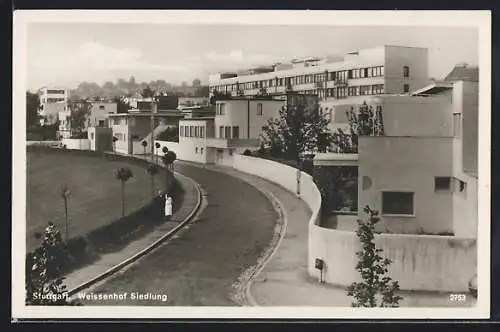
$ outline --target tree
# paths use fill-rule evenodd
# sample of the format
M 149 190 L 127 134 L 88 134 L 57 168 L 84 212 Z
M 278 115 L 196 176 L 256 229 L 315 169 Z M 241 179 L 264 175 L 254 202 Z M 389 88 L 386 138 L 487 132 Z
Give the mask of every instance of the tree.
M 147 98 L 151 98 L 155 95 L 155 91 L 153 89 L 152 90 L 148 84 L 146 87 L 146 88 L 143 89 L 141 93 L 142 97 Z
M 355 269 L 360 273 L 362 281 L 352 283 L 347 289 L 348 296 L 353 296 L 356 301 L 352 303 L 352 307 L 398 307 L 400 302 L 403 298 L 395 294 L 399 289 L 399 283 L 391 279 L 388 275 L 388 269 L 392 261 L 379 255 L 383 250 L 376 248 L 374 240 L 375 226 L 379 221 L 378 212 L 366 206 L 364 210 L 369 216 L 368 223 L 358 219 L 358 227 L 356 234 L 361 244 L 361 250 L 357 252 L 358 262 Z
M 70 120 L 70 127 L 73 135 L 78 135 L 82 133 L 86 127 L 86 122 L 89 115 L 90 117 L 92 104 L 87 100 L 83 100 L 80 102 L 70 104 L 70 113 L 71 111 Z
M 358 140 L 360 136 L 381 136 L 385 135 L 382 106 L 378 105 L 374 111 L 372 104 L 371 106 L 364 102 L 356 109 L 353 107 L 348 111 L 346 113 L 349 125 L 348 132 L 346 132 L 339 128 L 337 130 L 333 135 L 333 142 L 336 152 L 341 153 L 358 153 Z
M 68 201 L 70 193 L 69 189 L 67 184 L 64 184 L 61 188 L 61 196 L 63 200 L 64 204 L 65 214 L 65 221 L 66 241 L 68 241 L 69 237 L 69 232 L 68 213 Z
M 146 149 L 148 144 L 146 140 L 143 140 L 141 143 L 142 147 L 143 145 L 144 151 L 144 155 L 146 155 Z
M 25 303 L 28 305 L 77 305 L 78 303 L 74 301 L 69 301 L 67 294 L 67 287 L 63 282 L 62 271 L 67 261 L 67 254 L 65 250 L 65 246 L 59 231 L 53 223 L 49 222 L 42 236 L 41 245 L 26 256 L 26 265 L 25 284 L 26 294 Z
M 130 104 L 120 97 L 116 97 L 112 100 L 116 103 L 117 103 L 117 113 L 128 113 L 129 107 L 130 109 Z
M 155 176 L 158 174 L 159 170 L 157 165 L 150 163 L 149 163 L 146 172 L 150 175 L 151 179 L 151 184 L 152 196 L 153 200 L 155 196 Z
M 167 127 L 165 130 L 160 133 L 157 137 L 158 140 L 163 141 L 175 142 L 179 142 L 179 129 L 176 127 Z
M 209 101 L 210 105 L 215 105 L 217 100 L 220 100 L 232 98 L 230 93 L 222 93 L 218 91 L 215 89 L 213 89 L 212 94 Z
M 125 216 L 125 184 L 129 179 L 133 177 L 133 173 L 130 169 L 126 167 L 123 167 L 116 170 L 116 177 L 120 182 L 121 180 L 122 188 L 121 192 L 122 200 L 122 216 Z
M 39 107 L 39 98 L 38 94 L 27 91 L 26 94 L 26 128 L 28 128 L 39 125 L 39 120 L 40 118 L 38 113 Z
M 318 106 L 312 107 L 307 107 L 303 102 L 298 104 L 285 106 L 280 109 L 278 117 L 268 120 L 267 124 L 263 129 L 263 139 L 265 144 L 271 148 L 284 154 L 287 159 L 299 162 L 301 155 L 307 151 L 315 151 L 332 142 L 332 137 L 328 130 L 328 126 L 329 120 L 321 114 Z
M 200 87 L 201 85 L 201 80 L 197 78 L 193 80 L 192 83 L 192 87 Z
M 176 154 L 172 151 L 170 150 L 162 156 L 162 161 L 168 169 L 172 169 L 173 163 L 176 159 Z

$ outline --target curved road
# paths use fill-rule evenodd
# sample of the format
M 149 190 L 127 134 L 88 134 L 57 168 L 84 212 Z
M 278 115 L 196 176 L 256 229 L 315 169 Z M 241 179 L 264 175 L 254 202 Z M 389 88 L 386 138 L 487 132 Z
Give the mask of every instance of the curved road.
M 176 170 L 198 182 L 206 193 L 208 204 L 199 216 L 185 231 L 145 257 L 120 274 L 115 276 L 93 289 L 93 293 L 113 293 L 122 294 L 127 291 L 126 301 L 119 300 L 97 301 L 84 301 L 84 305 L 120 305 L 227 306 L 235 305 L 231 299 L 232 285 L 246 268 L 255 265 L 266 246 L 270 243 L 278 216 L 271 203 L 262 193 L 247 183 L 226 174 L 189 165 L 176 165 Z M 143 294 L 166 294 L 169 299 L 163 303 L 159 297 L 155 300 L 144 300 L 132 299 L 132 292 Z

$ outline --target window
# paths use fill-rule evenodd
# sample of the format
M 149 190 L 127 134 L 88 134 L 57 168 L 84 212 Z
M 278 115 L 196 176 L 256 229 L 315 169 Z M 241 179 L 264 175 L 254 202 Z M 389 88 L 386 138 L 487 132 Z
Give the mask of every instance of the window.
M 219 103 L 218 105 L 217 103 L 216 110 L 216 115 L 225 115 L 225 104 L 223 103 Z
M 408 84 L 404 84 L 403 88 L 403 92 L 406 93 L 408 93 L 410 89 L 410 85 Z
M 233 127 L 232 132 L 232 138 L 239 138 L 239 127 L 237 126 L 233 126 L 232 129 Z
M 414 215 L 414 192 L 382 192 L 382 214 L 389 215 Z
M 403 77 L 408 78 L 409 78 L 410 74 L 410 71 L 409 66 L 404 66 L 403 69 Z
M 94 140 L 94 133 L 92 132 L 90 136 L 91 136 L 91 140 Z
M 368 95 L 370 92 L 370 86 L 360 86 L 360 95 Z
M 375 94 L 383 94 L 384 92 L 384 86 L 383 84 L 379 84 L 377 85 L 373 85 L 372 88 L 372 93 Z
M 99 120 L 99 127 L 104 127 L 105 125 L 105 120 Z
M 202 146 L 200 149 L 200 153 L 203 154 L 203 152 L 204 148 Z
M 205 133 L 204 130 L 205 132 L 205 127 L 200 127 L 200 137 L 203 138 L 205 137 Z
M 262 107 L 262 103 L 258 103 L 257 106 L 257 114 L 258 116 L 262 116 L 263 114 Z
M 198 151 L 198 147 L 195 148 L 195 152 L 197 155 Z
M 461 113 L 454 113 L 453 116 L 453 136 L 456 137 L 460 137 L 461 135 L 461 126 L 462 122 Z
M 349 70 L 348 73 L 348 78 L 351 79 L 353 78 L 353 70 Z
M 179 134 L 181 137 L 184 136 L 184 131 L 183 133 L 184 127 L 185 126 L 180 126 Z
M 226 139 L 232 138 L 231 137 L 231 128 L 230 126 L 226 126 L 225 129 L 225 130 L 224 134 Z
M 105 106 L 104 105 L 100 105 L 99 108 L 100 110 L 104 110 L 105 108 Z
M 194 136 L 197 137 L 199 137 L 199 128 L 197 125 L 195 128 L 194 126 L 195 133 L 194 131 Z
M 194 133 L 193 126 L 189 126 L 189 137 L 193 137 Z
M 231 157 L 233 154 L 233 149 L 229 149 L 229 151 L 228 152 Z
M 451 177 L 435 177 L 435 191 L 451 191 Z

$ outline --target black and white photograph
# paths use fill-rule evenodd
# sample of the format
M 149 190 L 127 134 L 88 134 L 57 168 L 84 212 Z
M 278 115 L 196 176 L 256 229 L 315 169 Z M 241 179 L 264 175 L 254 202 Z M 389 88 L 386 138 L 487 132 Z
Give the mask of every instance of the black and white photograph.
M 14 318 L 479 318 L 489 318 L 490 294 L 490 210 L 491 16 L 489 11 L 277 11 L 83 11 L 21 11 L 14 12 L 13 41 L 13 138 L 12 302 Z

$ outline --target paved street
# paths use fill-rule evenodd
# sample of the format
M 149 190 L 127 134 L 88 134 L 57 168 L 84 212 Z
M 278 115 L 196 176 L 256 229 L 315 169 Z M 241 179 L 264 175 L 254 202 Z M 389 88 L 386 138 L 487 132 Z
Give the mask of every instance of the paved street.
M 232 285 L 245 269 L 256 264 L 259 257 L 272 238 L 273 230 L 278 216 L 272 205 L 262 193 L 246 182 L 228 175 L 189 165 L 181 164 L 176 166 L 176 170 L 198 182 L 207 194 L 208 204 L 199 217 L 187 230 L 133 265 L 127 270 L 93 289 L 92 292 L 114 293 L 129 292 L 167 294 L 168 298 L 167 302 L 132 300 L 129 295 L 128 301 L 86 301 L 86 305 L 126 305 L 225 306 L 235 305 L 231 299 Z

